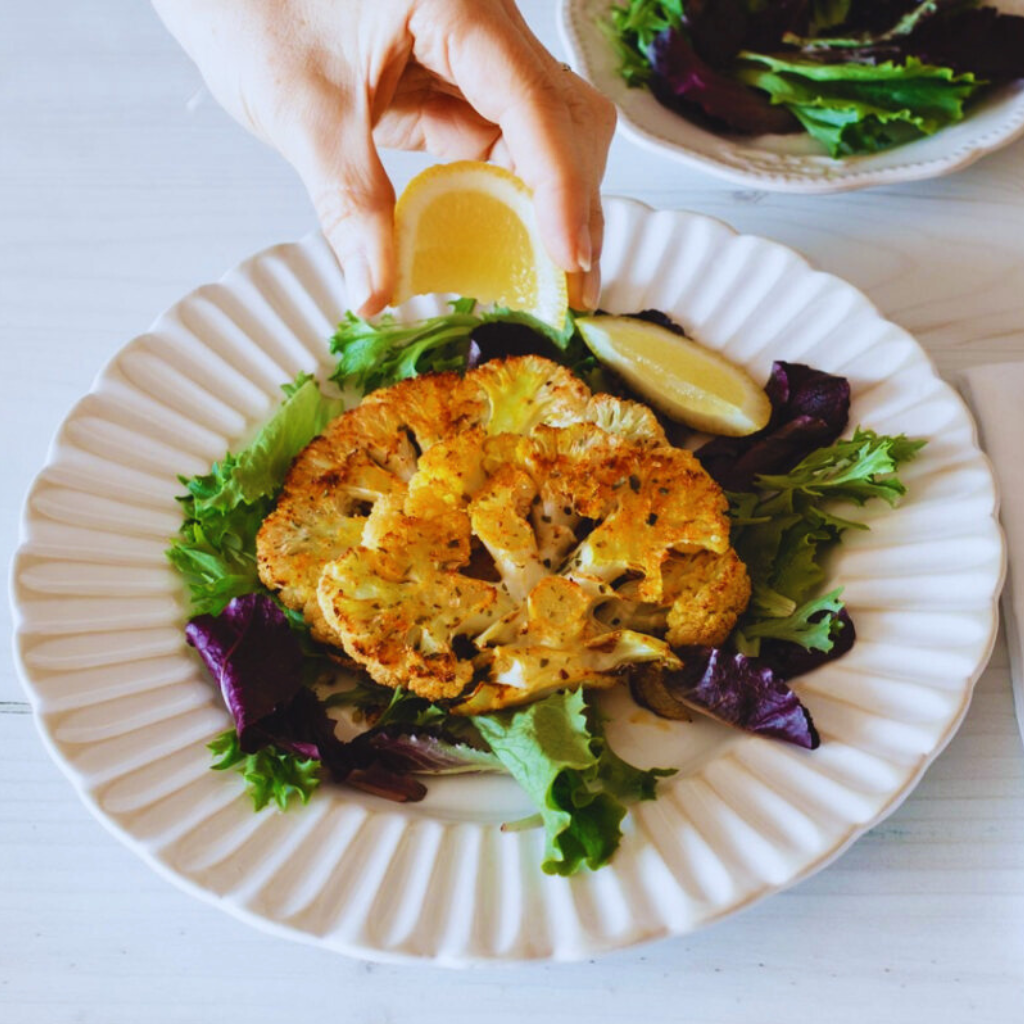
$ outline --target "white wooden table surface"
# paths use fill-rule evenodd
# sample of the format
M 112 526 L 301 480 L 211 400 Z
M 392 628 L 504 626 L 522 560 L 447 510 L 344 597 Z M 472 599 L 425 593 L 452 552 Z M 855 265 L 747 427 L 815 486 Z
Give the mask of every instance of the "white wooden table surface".
M 581 964 L 452 972 L 365 964 L 264 935 L 177 890 L 138 861 L 89 816 L 39 741 L 9 654 L 0 658 L 0 1020 L 13 1024 L 311 1020 L 361 1022 L 547 1021 L 842 1022 L 1007 1022 L 1024 1020 L 1024 752 L 1013 716 L 1005 644 L 1001 639 L 962 728 L 902 808 L 814 878 L 703 932 Z M 0 13 L 0 453 L 0 543 L 5 566 L 16 546 L 21 502 L 61 419 L 109 357 L 175 299 L 267 244 L 298 237 L 314 225 L 308 203 L 290 168 L 235 126 L 203 92 L 197 74 L 144 2 L 119 0 L 87 5 L 67 0 L 9 1 Z M 977 362 L 1024 358 L 1024 142 L 946 180 L 833 197 L 803 198 L 740 190 L 618 142 L 613 152 L 605 189 L 662 206 L 693 208 L 793 246 L 818 266 L 849 279 L 926 346 L 946 376 Z M 551 0 L 521 4 L 540 37 L 558 51 Z M 426 161 L 406 155 L 387 159 L 398 187 Z M 10 634 L 10 611 L 3 605 L 0 628 Z

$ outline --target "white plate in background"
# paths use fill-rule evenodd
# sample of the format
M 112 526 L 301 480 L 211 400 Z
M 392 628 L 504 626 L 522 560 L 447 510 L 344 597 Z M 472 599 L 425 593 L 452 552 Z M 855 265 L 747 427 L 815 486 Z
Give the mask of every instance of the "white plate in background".
M 575 70 L 617 105 L 621 133 L 640 145 L 735 184 L 751 188 L 794 193 L 830 193 L 931 178 L 961 170 L 983 156 L 1006 145 L 1024 134 L 1024 81 L 1004 85 L 976 104 L 964 121 L 941 130 L 935 135 L 877 153 L 834 159 L 807 133 L 750 137 L 719 134 L 698 126 L 661 105 L 646 88 L 628 88 L 618 73 L 618 57 L 598 26 L 611 7 L 622 4 L 622 0 L 560 0 L 559 30 Z M 1004 0 L 992 5 L 1011 13 L 1024 15 L 1024 0 Z

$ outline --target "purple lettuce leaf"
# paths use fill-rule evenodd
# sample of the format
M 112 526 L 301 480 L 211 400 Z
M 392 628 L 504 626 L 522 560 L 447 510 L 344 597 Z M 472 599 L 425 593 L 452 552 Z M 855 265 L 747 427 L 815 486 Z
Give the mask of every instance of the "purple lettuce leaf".
M 765 389 L 773 405 L 773 416 L 769 426 L 790 420 L 795 416 L 808 416 L 822 421 L 833 435 L 828 443 L 837 438 L 845 427 L 848 419 L 850 396 L 850 387 L 846 378 L 831 375 L 804 365 L 779 361 L 775 363 Z
M 799 364 L 775 362 L 765 388 L 772 405 L 772 417 L 764 429 L 745 437 L 732 438 L 724 437 L 715 438 L 695 452 L 703 467 L 723 488 L 733 491 L 749 491 L 758 475 L 786 473 L 813 451 L 834 442 L 846 427 L 849 415 L 850 389 L 848 380 Z
M 844 24 L 836 29 L 836 33 L 874 36 L 889 32 L 904 18 L 912 13 L 920 6 L 922 0 L 873 0 L 869 3 L 853 1 Z M 958 3 L 962 0 L 938 0 L 934 5 L 937 10 L 952 3 Z
M 1024 77 L 1024 17 L 1001 13 L 990 6 L 960 11 L 943 18 L 926 19 L 906 42 L 907 52 L 929 64 L 950 67 L 958 73 L 970 72 L 996 85 Z
M 746 47 L 745 42 L 748 26 L 747 4 L 741 0 L 686 0 L 683 12 L 683 24 L 695 51 L 703 61 L 717 70 L 727 70 L 739 52 Z
M 387 727 L 366 733 L 364 742 L 375 752 L 381 765 L 392 771 L 436 775 L 443 775 L 488 772 L 504 773 L 506 769 L 493 753 L 462 743 L 453 743 L 431 731 L 412 731 Z
M 382 763 L 378 751 L 361 737 L 348 743 L 335 736 L 335 724 L 321 700 L 303 682 L 301 645 L 280 608 L 266 594 L 250 594 L 232 599 L 219 616 L 203 615 L 194 618 L 186 625 L 186 639 L 196 649 L 220 689 L 235 724 L 241 750 L 248 755 L 270 745 L 301 758 L 319 760 L 336 780 L 393 800 L 408 801 L 423 799 L 427 788 Z
M 759 52 L 773 53 L 782 46 L 783 37 L 788 34 L 803 36 L 807 35 L 811 24 L 811 0 L 776 0 L 763 5 L 761 10 L 749 14 L 743 45 L 744 49 Z
M 273 745 L 304 758 L 323 760 L 321 750 L 330 741 L 333 734 L 333 724 L 313 691 L 303 685 L 287 704 L 251 726 L 249 731 L 251 743 L 259 747 Z
M 415 802 L 423 799 L 427 791 L 424 784 L 406 774 L 412 770 L 397 759 L 389 760 L 381 755 L 381 748 L 372 742 L 372 731 L 345 742 L 336 735 L 336 723 L 330 716 L 325 705 L 310 688 L 302 687 L 288 706 L 259 723 L 255 730 L 264 743 L 272 743 L 279 748 L 321 761 L 333 780 L 396 802 Z
M 698 55 L 686 34 L 682 30 L 668 29 L 654 39 L 648 54 L 653 72 L 649 85 L 652 92 L 661 104 L 691 119 L 709 121 L 711 126 L 747 135 L 773 134 L 800 131 L 800 124 L 785 107 L 772 104 L 765 94 L 752 89 L 729 75 L 716 70 Z
M 697 648 L 684 655 L 684 668 L 677 671 L 647 671 L 636 676 L 630 684 L 635 701 L 663 717 L 680 719 L 689 717 L 688 711 L 693 710 L 745 731 L 785 741 L 811 750 L 818 747 L 820 739 L 809 713 L 795 694 L 771 667 L 758 659 L 728 652 L 720 648 Z
M 261 721 L 285 708 L 302 688 L 302 652 L 298 639 L 289 626 L 285 615 L 268 596 L 254 593 L 233 598 L 218 616 L 206 614 L 194 617 L 185 627 L 187 641 L 196 649 L 221 691 L 226 705 L 234 720 L 243 752 L 252 754 L 261 744 L 254 729 Z
M 832 631 L 832 646 L 828 652 L 807 648 L 795 642 L 765 638 L 761 641 L 758 662 L 770 668 L 779 679 L 789 680 L 805 674 L 847 653 L 855 645 L 856 631 L 848 611 L 844 606 L 834 615 L 841 627 Z
M 995 85 L 1024 77 L 1024 17 L 1001 12 L 990 6 L 967 7 L 959 0 L 936 0 L 928 6 L 916 0 L 890 0 L 886 2 L 853 4 L 848 20 L 837 30 L 839 38 L 803 38 L 801 50 L 805 55 L 826 63 L 855 63 L 876 64 L 891 61 L 902 63 L 912 56 L 931 66 L 948 67 L 958 74 L 970 73 Z M 770 53 L 776 47 L 753 44 L 748 33 L 746 49 Z M 797 26 L 788 29 L 796 36 L 806 36 Z
M 648 308 L 632 314 L 625 314 L 629 317 L 658 325 L 682 337 L 687 336 L 683 327 L 662 311 L 654 308 Z
M 381 755 L 387 745 L 374 743 L 372 731 L 345 742 L 336 735 L 336 723 L 330 716 L 325 705 L 310 688 L 302 687 L 287 707 L 259 723 L 255 731 L 264 743 L 271 743 L 282 749 L 321 761 L 333 780 L 396 802 L 417 802 L 428 792 L 424 784 L 408 775 L 413 769 L 397 758 L 389 759 Z
M 472 330 L 467 357 L 466 370 L 471 370 L 492 359 L 529 355 L 538 355 L 547 358 L 558 358 L 557 348 L 549 338 L 526 324 L 514 322 L 493 321 L 480 324 Z

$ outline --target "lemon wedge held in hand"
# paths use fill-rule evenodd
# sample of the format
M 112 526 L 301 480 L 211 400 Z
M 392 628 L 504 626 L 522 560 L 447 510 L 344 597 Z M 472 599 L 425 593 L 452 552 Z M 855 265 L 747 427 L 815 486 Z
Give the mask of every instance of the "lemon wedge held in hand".
M 600 360 L 618 373 L 657 409 L 697 430 L 724 436 L 745 436 L 766 426 L 771 414 L 771 404 L 764 390 L 741 368 L 719 353 L 659 325 L 630 317 L 600 316 L 577 318 L 577 325 L 587 345 Z
M 494 165 L 469 160 L 431 167 L 411 180 L 399 198 L 395 209 L 395 237 L 397 278 L 393 302 L 400 303 L 414 295 L 437 292 L 451 292 L 527 312 L 559 328 L 564 325 L 568 305 L 566 275 L 548 256 L 537 227 L 531 192 L 515 174 Z

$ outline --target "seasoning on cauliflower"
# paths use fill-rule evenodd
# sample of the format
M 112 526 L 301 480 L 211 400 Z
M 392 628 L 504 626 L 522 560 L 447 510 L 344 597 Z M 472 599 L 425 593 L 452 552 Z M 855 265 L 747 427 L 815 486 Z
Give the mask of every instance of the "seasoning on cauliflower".
M 494 360 L 461 377 L 452 373 L 423 376 L 376 392 L 338 419 L 295 460 L 276 508 L 263 524 L 257 546 L 261 578 L 287 606 L 302 611 L 317 639 L 341 648 L 379 683 L 447 702 L 455 713 L 474 714 L 534 700 L 562 687 L 609 687 L 638 664 L 679 667 L 675 646 L 722 643 L 750 598 L 746 569 L 730 548 L 726 497 L 690 452 L 671 447 L 649 408 L 590 391 L 568 370 L 538 356 Z

